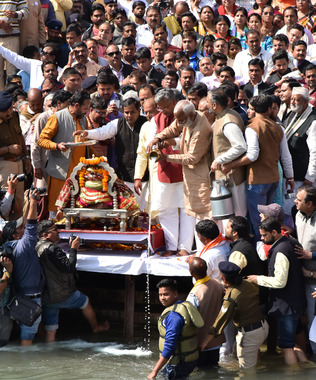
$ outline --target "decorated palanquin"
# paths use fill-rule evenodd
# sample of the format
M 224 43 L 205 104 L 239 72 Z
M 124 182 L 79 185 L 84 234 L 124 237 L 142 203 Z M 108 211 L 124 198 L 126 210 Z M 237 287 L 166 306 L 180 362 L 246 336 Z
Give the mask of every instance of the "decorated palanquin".
M 139 211 L 139 205 L 136 201 L 134 194 L 123 181 L 118 178 L 113 168 L 108 163 L 106 157 L 95 157 L 88 159 L 81 157 L 79 163 L 73 170 L 70 176 L 66 181 L 56 201 L 56 205 L 60 211 L 62 211 L 70 225 L 70 217 L 74 216 L 81 217 L 99 217 L 108 218 L 112 217 L 121 219 L 125 223 L 128 212 L 135 212 Z M 126 228 L 121 224 L 121 230 Z

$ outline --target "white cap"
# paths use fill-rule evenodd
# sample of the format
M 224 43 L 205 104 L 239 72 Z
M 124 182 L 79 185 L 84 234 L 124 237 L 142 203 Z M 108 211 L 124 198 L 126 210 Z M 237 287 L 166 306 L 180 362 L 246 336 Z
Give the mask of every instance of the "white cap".
M 124 94 L 122 98 L 123 100 L 124 101 L 129 98 L 133 98 L 138 101 L 139 101 L 139 98 L 137 92 L 133 90 L 130 90 L 128 91 Z
M 309 99 L 309 92 L 307 88 L 301 87 L 294 87 L 292 91 L 292 95 L 300 95 L 304 97 L 305 99 Z

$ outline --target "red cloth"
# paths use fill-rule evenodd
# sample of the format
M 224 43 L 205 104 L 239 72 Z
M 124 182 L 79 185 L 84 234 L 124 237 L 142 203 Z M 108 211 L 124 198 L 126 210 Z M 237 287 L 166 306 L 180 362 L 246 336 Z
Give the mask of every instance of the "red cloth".
M 222 5 L 221 4 L 218 8 L 218 14 L 221 15 L 228 15 L 225 12 L 224 6 Z M 234 17 L 234 13 L 238 7 L 236 4 L 234 4 L 233 11 L 229 16 Z
M 182 169 L 182 165 L 165 161 L 163 161 L 158 163 L 158 181 L 165 183 L 174 183 L 183 181 Z M 157 133 L 160 133 L 164 129 L 168 127 L 174 121 L 174 116 L 172 115 L 168 117 L 161 112 L 153 117 L 157 126 Z M 167 155 L 170 154 L 178 154 L 181 152 L 178 150 L 173 150 L 172 147 L 168 147 L 161 150 L 162 153 Z

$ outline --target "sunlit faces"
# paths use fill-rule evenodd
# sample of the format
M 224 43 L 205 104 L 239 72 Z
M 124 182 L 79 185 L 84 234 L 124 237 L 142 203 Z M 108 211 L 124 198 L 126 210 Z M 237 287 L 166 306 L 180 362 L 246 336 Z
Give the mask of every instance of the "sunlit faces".
M 112 96 L 114 91 L 114 85 L 108 84 L 97 84 L 97 89 L 99 96 L 103 98 L 108 102 Z
M 301 114 L 307 107 L 308 103 L 308 99 L 305 98 L 301 95 L 293 95 L 292 93 L 291 100 L 291 110 L 299 114 Z
M 169 287 L 163 287 L 159 288 L 159 299 L 161 303 L 164 307 L 168 307 L 172 305 L 177 301 L 178 297 L 178 292 L 173 290 Z
M 256 115 L 256 113 L 254 108 L 250 103 L 249 106 L 247 110 L 247 114 L 249 119 L 254 118 Z
M 306 46 L 302 44 L 303 45 L 296 45 L 293 50 L 292 54 L 295 59 L 299 60 L 303 60 L 305 59 L 307 54 L 307 50 Z
M 258 34 L 256 33 L 248 33 L 247 38 L 247 44 L 249 48 L 251 54 L 256 55 L 260 52 L 261 48 L 260 43 L 260 39 Z
M 288 68 L 288 61 L 284 58 L 282 59 L 277 59 L 274 64 L 274 66 L 279 74 L 282 75 L 284 75 L 286 72 Z
M 302 40 L 303 34 L 300 30 L 296 29 L 291 29 L 288 34 L 289 42 L 291 44 L 292 44 L 296 41 Z
M 316 88 L 316 69 L 311 69 L 313 70 L 306 70 L 305 73 L 305 81 L 310 89 L 312 89 Z
M 285 10 L 283 15 L 284 21 L 288 28 L 296 23 L 298 19 L 296 15 L 295 11 L 291 10 L 292 9 L 288 9 L 286 10 Z
M 249 65 L 248 71 L 250 80 L 251 80 L 252 84 L 257 84 L 261 82 L 262 81 L 262 77 L 264 73 L 264 70 L 258 65 Z
M 280 91 L 279 95 L 282 102 L 287 104 L 289 105 L 290 103 L 292 92 L 291 88 L 290 88 L 288 83 L 282 83 L 280 90 Z
M 191 37 L 184 37 L 182 41 L 183 50 L 190 56 L 195 52 L 197 46 L 197 42 Z
M 213 47 L 214 53 L 221 53 L 225 55 L 228 55 L 228 45 L 226 41 L 222 40 L 216 40 L 214 43 L 214 49 Z
M 135 105 L 136 104 L 132 104 L 128 106 L 124 106 L 124 116 L 127 122 L 133 127 L 139 117 L 140 113 L 140 109 L 137 109 Z

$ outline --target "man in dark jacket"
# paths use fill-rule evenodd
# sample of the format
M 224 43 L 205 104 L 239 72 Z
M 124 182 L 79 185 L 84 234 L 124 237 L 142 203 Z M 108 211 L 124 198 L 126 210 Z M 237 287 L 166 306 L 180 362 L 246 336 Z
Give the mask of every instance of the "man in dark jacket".
M 295 338 L 298 322 L 306 307 L 306 302 L 303 273 L 295 251 L 297 241 L 281 234 L 281 224 L 277 219 L 269 217 L 260 223 L 259 230 L 264 243 L 272 245 L 269 251 L 268 262 L 268 276 L 256 275 L 247 276 L 249 280 L 256 283 L 260 286 L 269 287 L 269 305 L 268 314 L 276 316 L 278 328 L 278 345 L 282 349 L 286 364 L 291 365 L 308 360 L 304 353 L 300 348 L 295 346 Z
M 77 250 L 80 244 L 80 240 L 78 236 L 72 241 L 68 259 L 66 254 L 57 244 L 59 241 L 59 236 L 58 229 L 52 220 L 44 220 L 39 223 L 38 230 L 38 234 L 40 239 L 36 246 L 36 248 L 46 279 L 46 286 L 44 289 L 43 300 L 44 304 L 43 311 L 43 317 L 46 334 L 46 342 L 51 342 L 55 341 L 56 333 L 58 328 L 59 312 L 60 309 L 67 309 L 80 308 L 91 327 L 94 333 L 108 330 L 110 324 L 106 321 L 102 326 L 97 321 L 95 312 L 90 303 L 88 297 L 76 289 L 75 278 L 75 270 L 77 258 Z

